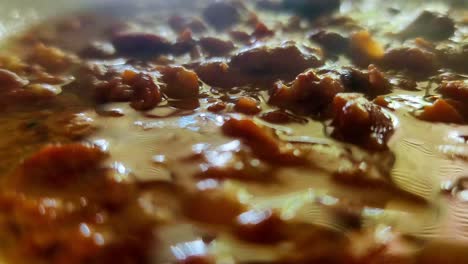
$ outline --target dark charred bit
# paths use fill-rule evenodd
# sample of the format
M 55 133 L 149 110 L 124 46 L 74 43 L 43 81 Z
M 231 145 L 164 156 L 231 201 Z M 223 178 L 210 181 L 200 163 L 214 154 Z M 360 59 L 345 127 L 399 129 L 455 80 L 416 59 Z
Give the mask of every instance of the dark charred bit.
M 220 56 L 225 55 L 232 51 L 235 47 L 235 45 L 231 42 L 233 41 L 218 39 L 220 38 L 210 37 L 204 37 L 199 40 L 199 43 L 203 50 L 209 54 L 211 56 Z
M 117 33 L 112 39 L 112 43 L 115 47 L 116 51 L 125 55 L 136 56 L 154 55 L 166 53 L 170 50 L 171 46 L 170 42 L 163 37 L 155 34 L 147 33 L 129 32 L 125 33 Z
M 203 14 L 206 21 L 216 29 L 221 30 L 232 26 L 240 21 L 240 13 L 237 6 L 230 2 L 220 1 L 216 1 L 204 9 Z
M 343 93 L 335 96 L 333 103 L 333 116 L 331 126 L 331 136 L 337 139 L 352 143 L 371 150 L 387 150 L 386 143 L 394 131 L 394 126 L 391 117 L 383 111 L 381 107 L 370 102 L 360 94 L 352 93 Z
M 241 52 L 232 57 L 230 64 L 230 66 L 240 69 L 240 71 L 252 74 L 270 74 L 282 76 L 294 76 L 307 69 L 308 68 L 316 67 L 322 64 L 315 51 L 306 47 L 300 47 L 293 42 L 286 42 L 279 46 L 273 47 L 264 46 L 256 47 Z
M 318 16 L 329 13 L 339 8 L 341 1 L 339 0 L 283 0 L 283 7 L 287 9 L 291 10 L 307 18 L 312 19 Z
M 455 23 L 449 16 L 438 13 L 425 10 L 412 22 L 402 31 L 398 34 L 401 38 L 405 39 L 409 38 L 422 37 L 429 40 L 438 41 L 444 40 L 450 37 L 454 34 L 455 30 Z
M 357 92 L 364 93 L 366 97 L 373 98 L 379 95 L 389 94 L 392 90 L 392 86 L 388 80 L 380 70 L 375 66 L 370 64 L 367 71 L 363 71 L 353 68 L 345 68 L 341 73 L 341 79 L 346 89 L 351 92 Z
M 312 70 L 299 74 L 290 86 L 284 84 L 280 81 L 276 83 L 270 97 L 269 103 L 275 105 L 301 113 L 316 114 L 328 108 L 336 94 L 344 92 L 344 87 L 339 75 L 331 72 L 320 74 Z
M 347 52 L 349 48 L 350 42 L 349 44 L 349 39 L 336 32 L 331 32 L 323 30 L 318 31 L 313 33 L 308 37 L 311 41 L 315 42 L 328 52 L 332 54 L 339 54 Z

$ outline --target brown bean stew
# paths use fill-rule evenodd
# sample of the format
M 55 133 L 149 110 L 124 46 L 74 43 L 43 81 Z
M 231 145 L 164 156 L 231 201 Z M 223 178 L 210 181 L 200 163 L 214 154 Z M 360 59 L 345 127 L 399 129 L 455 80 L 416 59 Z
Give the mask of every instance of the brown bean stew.
M 176 0 L 100 6 L 50 19 L 16 36 L 0 54 L 0 262 L 11 263 L 315 263 L 377 264 L 382 263 L 417 264 L 468 263 L 468 9 L 464 1 L 419 1 L 327 0 L 189 1 Z

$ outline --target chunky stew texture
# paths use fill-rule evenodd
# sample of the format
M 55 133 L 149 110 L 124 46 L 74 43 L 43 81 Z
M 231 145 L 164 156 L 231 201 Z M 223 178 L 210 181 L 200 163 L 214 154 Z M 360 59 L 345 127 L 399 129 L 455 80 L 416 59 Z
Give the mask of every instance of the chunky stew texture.
M 387 264 L 423 264 L 468 263 L 468 4 L 464 0 L 426 1 L 320 0 L 195 1 L 174 0 L 138 2 L 120 1 L 54 17 L 14 36 L 0 54 L 0 263 L 194 263 Z

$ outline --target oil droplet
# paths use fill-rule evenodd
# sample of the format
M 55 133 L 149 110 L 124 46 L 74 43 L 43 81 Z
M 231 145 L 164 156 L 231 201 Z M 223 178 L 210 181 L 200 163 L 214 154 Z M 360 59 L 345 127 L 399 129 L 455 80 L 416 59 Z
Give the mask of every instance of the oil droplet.
M 85 237 L 90 237 L 91 235 L 91 231 L 89 227 L 85 223 L 81 223 L 79 229 L 80 227 L 80 233 Z
M 464 190 L 457 193 L 457 198 L 458 198 L 462 201 L 464 202 L 468 202 L 468 190 Z
M 179 260 L 184 260 L 190 257 L 197 256 L 201 256 L 206 255 L 206 254 L 208 250 L 207 246 L 201 239 L 193 241 L 181 243 L 174 245 L 176 246 L 171 246 L 171 250 L 174 256 Z
M 245 212 L 238 216 L 238 221 L 242 224 L 248 225 L 246 224 L 256 225 L 269 218 L 272 214 L 270 210 L 258 211 L 260 210 L 250 210 L 252 211 Z
M 214 189 L 218 187 L 219 186 L 219 182 L 213 179 L 208 179 L 201 181 L 197 183 L 197 188 L 201 191 L 209 190 L 210 189 Z
M 166 156 L 164 155 L 155 155 L 152 157 L 152 161 L 156 163 L 164 163 L 166 160 Z

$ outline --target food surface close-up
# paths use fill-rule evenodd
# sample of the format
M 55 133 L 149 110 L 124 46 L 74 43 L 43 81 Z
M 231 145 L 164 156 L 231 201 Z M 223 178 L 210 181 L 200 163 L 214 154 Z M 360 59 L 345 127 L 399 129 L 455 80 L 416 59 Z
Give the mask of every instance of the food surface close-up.
M 0 62 L 0 263 L 68 263 L 270 264 L 417 264 L 468 263 L 468 3 L 464 0 L 429 1 L 415 0 L 228 0 L 116 1 L 97 2 L 72 11 L 57 11 L 3 37 Z

